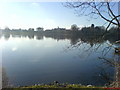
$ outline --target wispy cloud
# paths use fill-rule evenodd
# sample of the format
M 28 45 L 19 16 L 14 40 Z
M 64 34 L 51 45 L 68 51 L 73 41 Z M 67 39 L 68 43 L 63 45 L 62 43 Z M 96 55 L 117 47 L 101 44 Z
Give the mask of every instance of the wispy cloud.
M 36 6 L 40 6 L 38 2 L 35 2 L 31 3 L 31 5 Z
M 17 47 L 13 47 L 12 50 L 12 51 L 16 51 L 17 49 Z

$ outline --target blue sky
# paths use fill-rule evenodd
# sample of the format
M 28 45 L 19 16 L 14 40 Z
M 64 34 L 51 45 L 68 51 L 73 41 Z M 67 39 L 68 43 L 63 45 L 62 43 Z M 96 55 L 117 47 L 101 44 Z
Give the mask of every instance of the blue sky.
M 100 19 L 88 21 L 86 17 L 85 16 L 79 17 L 76 15 L 74 10 L 69 8 L 66 8 L 62 3 L 64 2 L 3 2 L 5 3 L 0 3 L 0 22 L 1 28 L 5 28 L 7 26 L 12 29 L 13 28 L 21 28 L 26 29 L 31 28 L 42 27 L 46 29 L 49 29 L 58 27 L 58 26 L 62 28 L 71 28 L 69 27 L 73 24 L 77 24 L 80 27 L 92 25 L 90 24 L 94 23 L 96 25 L 103 25 L 104 21 Z

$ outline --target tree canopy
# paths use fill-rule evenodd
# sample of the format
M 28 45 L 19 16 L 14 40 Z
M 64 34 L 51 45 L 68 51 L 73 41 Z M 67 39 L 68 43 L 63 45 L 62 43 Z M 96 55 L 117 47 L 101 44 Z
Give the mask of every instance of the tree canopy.
M 79 29 L 77 25 L 76 24 L 72 24 L 74 25 L 71 25 L 71 30 L 76 31 Z

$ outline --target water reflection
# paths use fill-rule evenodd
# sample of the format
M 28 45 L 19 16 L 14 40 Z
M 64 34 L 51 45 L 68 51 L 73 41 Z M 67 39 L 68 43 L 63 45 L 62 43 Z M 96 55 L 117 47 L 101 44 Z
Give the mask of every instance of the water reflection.
M 104 50 L 102 54 L 103 55 L 98 58 L 101 60 L 103 60 L 103 64 L 104 63 L 106 67 L 105 68 L 101 68 L 104 69 L 101 71 L 105 73 L 106 74 L 102 74 L 103 78 L 106 80 L 108 80 L 108 86 L 113 87 L 120 87 L 120 54 L 115 52 L 115 51 L 111 53 L 113 53 L 112 57 L 109 57 L 106 55 L 110 53 L 110 49 L 114 47 L 113 45 L 108 47 L 107 46 L 107 50 Z M 106 72 L 107 67 L 109 69 L 111 67 L 115 68 L 114 69 L 114 73 L 112 72 L 114 77 L 111 77 L 111 74 L 108 72 Z
M 114 42 L 120 39 L 116 36 L 117 37 L 111 37 L 109 38 L 107 37 L 103 39 L 102 38 L 101 40 L 102 36 L 91 36 L 79 35 L 79 36 L 75 34 L 67 34 L 69 35 L 63 34 L 49 33 L 44 32 L 46 33 L 34 33 L 36 32 L 32 33 L 27 33 L 29 32 L 23 33 L 18 34 L 20 33 L 14 33 L 2 32 L 4 33 L 0 34 L 0 39 L 2 36 L 7 40 L 11 37 L 9 36 L 16 37 L 20 37 L 18 38 L 24 37 L 22 38 L 27 37 L 30 39 L 35 39 L 35 36 L 37 40 L 42 40 L 44 36 L 47 38 L 51 38 L 59 40 L 66 39 L 70 40 L 71 44 L 72 45 L 76 45 L 79 41 L 83 41 L 85 43 L 90 43 L 91 47 L 92 46 L 95 44 L 99 43 L 103 43 L 108 40 L 110 43 L 116 43 Z
M 7 48 L 3 50 L 3 60 L 4 58 L 3 64 L 7 69 L 11 82 L 12 83 L 16 86 L 19 85 L 31 85 L 38 82 L 41 83 L 46 83 L 51 82 L 55 80 L 57 80 L 61 82 L 65 82 L 69 81 L 71 83 L 77 83 L 97 85 L 110 85 L 113 87 L 119 87 L 120 65 L 119 57 L 120 58 L 118 53 L 114 53 L 115 41 L 120 39 L 117 37 L 107 37 L 103 38 L 102 36 L 93 36 L 77 35 L 77 33 L 71 34 L 74 32 L 68 34 L 64 33 L 43 32 L 41 33 L 33 32 L 35 33 L 29 33 L 25 30 L 24 33 L 10 32 L 12 33 L 4 32 L 0 37 L 4 37 L 6 41 L 8 41 L 9 45 L 4 44 Z M 24 39 L 22 38 L 29 38 L 29 40 L 27 41 L 22 41 L 19 45 L 11 40 L 15 38 L 18 38 L 22 40 Z M 59 51 L 63 49 L 63 48 L 67 43 L 67 47 L 66 49 L 67 53 L 62 54 Z M 75 57 L 76 58 L 71 57 L 78 54 L 79 58 Z M 16 77 L 16 80 L 13 80 L 13 76 Z M 12 48 L 12 53 L 10 50 L 10 48 Z M 60 42 L 56 42 L 56 40 L 59 41 L 60 39 Z M 15 48 L 19 46 L 19 49 Z M 9 38 L 13 38 L 11 39 L 9 41 Z M 68 42 L 67 40 L 69 40 L 69 44 Z M 10 58 L 10 60 L 7 59 Z M 23 75 L 20 74 L 23 73 Z M 33 72 L 35 73 L 30 73 Z
M 6 88 L 10 87 L 9 82 L 10 84 L 8 77 L 6 73 L 5 68 L 2 68 L 2 88 Z

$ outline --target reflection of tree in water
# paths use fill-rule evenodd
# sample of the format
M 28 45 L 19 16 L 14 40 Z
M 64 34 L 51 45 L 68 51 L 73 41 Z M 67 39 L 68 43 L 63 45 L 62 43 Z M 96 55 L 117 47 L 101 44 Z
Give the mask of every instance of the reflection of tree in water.
M 6 39 L 7 41 L 10 37 L 10 34 L 8 33 L 4 34 L 5 41 Z
M 36 39 L 38 40 L 42 40 L 43 39 L 43 35 L 36 35 Z
M 12 35 L 14 34 L 10 35 L 14 38 L 16 37 L 21 38 L 21 35 Z
M 70 39 L 70 43 L 71 45 L 66 48 L 65 51 L 69 51 L 75 49 L 79 50 L 80 52 L 79 51 L 79 56 L 81 56 L 88 55 L 88 56 L 94 53 L 96 53 L 99 48 L 101 49 L 103 47 L 102 44 L 104 44 L 106 40 L 102 39 L 101 38 L 103 37 L 93 36 L 83 36 L 85 35 L 81 36 L 81 38 L 76 38 Z
M 95 27 L 95 28 L 93 27 L 92 29 L 88 27 L 89 28 L 84 28 L 80 31 L 59 31 L 58 33 L 58 30 L 51 31 L 47 32 L 49 31 L 39 32 L 32 32 L 24 31 L 20 33 L 19 34 L 12 31 L 7 33 L 8 32 L 5 32 L 3 33 L 6 38 L 8 39 L 10 37 L 10 33 L 14 38 L 14 36 L 19 35 L 21 37 L 28 37 L 29 39 L 33 39 L 34 37 L 35 36 L 37 40 L 39 40 L 43 39 L 44 36 L 48 38 L 51 38 L 59 40 L 67 39 L 70 40 L 70 44 L 72 45 L 68 46 L 66 50 L 69 51 L 69 50 L 78 49 L 80 51 L 79 56 L 83 56 L 85 55 L 90 56 L 92 54 L 98 52 L 96 51 L 101 51 L 102 48 L 103 50 L 102 49 L 103 56 L 98 59 L 104 60 L 104 63 L 113 67 L 116 69 L 115 76 L 116 76 L 114 80 L 115 82 L 113 83 L 111 83 L 112 80 L 109 73 L 102 69 L 103 73 L 102 71 L 101 76 L 103 76 L 103 80 L 104 79 L 112 86 L 114 85 L 115 87 L 119 86 L 119 82 L 117 85 L 117 83 L 115 83 L 120 81 L 118 77 L 120 76 L 119 71 L 120 73 L 120 69 L 118 67 L 120 66 L 119 63 L 119 58 L 117 61 L 115 58 L 111 58 L 111 59 L 106 57 L 110 50 L 113 49 L 114 49 L 115 43 L 116 41 L 120 39 L 120 30 L 119 30 L 116 28 L 112 29 L 105 34 L 103 38 L 103 36 L 104 30 L 101 31 L 101 29 L 99 29 Z M 114 54 L 116 55 L 114 56 L 120 56 L 118 55 Z M 101 34 L 98 31 L 100 30 Z M 117 44 L 118 46 L 120 45 L 118 44 Z M 102 47 L 105 46 L 107 47 Z
M 94 79 L 92 80 L 96 80 L 93 82 L 98 83 L 99 86 L 102 86 L 100 85 L 104 86 L 108 86 L 113 82 L 114 78 L 114 68 L 110 66 L 102 64 L 100 64 L 96 66 L 98 70 L 98 71 L 95 72 L 92 78 Z
M 115 64 L 114 64 L 116 72 L 115 75 L 115 80 L 111 85 L 111 86 L 116 87 L 120 87 L 120 55 L 117 55 L 117 58 L 115 60 Z
M 120 24 L 119 19 L 120 15 L 119 14 L 115 14 L 114 11 L 113 9 L 112 11 L 113 6 L 117 4 L 118 4 L 118 8 L 120 4 L 115 2 L 107 1 L 109 2 L 97 2 L 97 3 L 93 1 L 94 2 L 79 2 L 81 1 L 75 2 L 69 2 L 65 3 L 67 4 L 66 6 L 70 8 L 75 9 L 75 10 L 79 16 L 90 16 L 90 18 L 96 18 L 94 17 L 99 18 L 96 16 L 100 16 L 101 18 L 102 19 L 109 23 L 106 28 L 107 33 L 103 36 L 105 37 L 104 39 L 108 40 L 114 44 L 115 41 L 120 40 Z M 104 55 L 102 55 L 104 56 L 99 58 L 103 60 L 104 60 L 105 63 L 109 65 L 112 65 L 115 69 L 116 70 L 115 73 L 115 82 L 111 84 L 115 87 L 120 87 L 119 82 L 120 84 L 120 73 L 119 75 L 120 71 L 120 58 L 118 57 L 120 57 L 118 54 L 116 59 L 116 54 L 115 57 L 111 58 L 108 58 L 106 57 L 110 50 L 113 45 L 110 45 L 111 46 L 107 45 L 109 46 L 103 50 Z M 107 31 L 107 29 L 111 26 L 111 22 L 112 23 L 118 27 L 119 28 L 114 29 L 116 28 L 111 28 L 111 30 Z M 88 35 L 92 32 L 89 32 L 90 31 L 85 29 L 87 28 L 84 28 L 84 31 L 86 35 L 86 37 L 90 36 L 92 35 Z M 99 45 L 96 47 L 92 48 L 93 46 L 93 44 L 91 43 L 89 43 L 91 46 L 89 50 L 90 51 L 92 49 L 100 48 Z M 71 47 L 79 47 L 79 44 L 78 44 L 74 46 Z M 106 76 L 110 76 L 108 75 L 104 76 L 104 75 L 103 73 L 103 77 L 106 78 Z M 104 16 L 109 15 L 106 17 L 110 17 L 109 19 Z M 104 12 L 102 11 L 107 10 Z M 106 79 L 110 80 L 108 78 Z M 102 39 L 103 41 L 103 38 L 101 38 Z M 115 20 L 115 24 L 114 22 Z M 88 32 L 90 33 L 86 33 Z M 89 41 L 89 38 L 88 39 Z M 107 53 L 104 53 L 105 52 Z
M 34 39 L 34 35 L 28 35 L 29 40 L 30 39 Z
M 104 61 L 104 64 L 114 67 L 115 70 L 114 79 L 113 81 L 109 83 L 110 87 L 120 87 L 120 55 L 116 53 L 115 52 L 114 57 L 110 58 L 109 58 L 105 56 L 99 58 Z M 109 78 L 111 76 L 108 75 L 107 77 Z M 106 74 L 108 74 L 107 72 Z
M 111 87 L 120 87 L 120 54 L 118 53 L 111 53 L 114 54 L 114 57 L 106 57 L 109 56 L 111 50 L 114 51 L 116 46 L 114 45 L 118 44 L 117 45 L 118 48 L 120 45 L 120 44 L 119 44 L 115 43 L 118 39 L 119 41 L 119 38 L 116 34 L 116 38 L 115 35 L 113 39 L 111 39 L 110 38 L 110 42 L 108 41 L 107 41 L 108 39 L 101 37 L 96 37 L 84 36 L 80 39 L 78 41 L 78 39 L 76 40 L 77 42 L 71 45 L 67 47 L 67 51 L 75 49 L 82 51 L 83 52 L 79 53 L 79 56 L 87 55 L 89 56 L 94 53 L 96 53 L 100 48 L 102 52 L 101 53 L 102 56 L 99 56 L 99 59 L 104 61 L 101 61 L 106 65 L 104 66 L 108 66 L 106 69 L 106 67 L 104 68 L 103 66 L 101 69 L 102 72 L 100 74 L 101 78 L 105 80 L 106 84 L 107 85 Z M 114 75 L 110 75 L 113 74 L 109 72 L 108 73 L 107 68 L 110 69 L 113 69 L 114 67 Z M 110 43 L 111 41 L 113 42 L 111 43 Z M 106 45 L 105 46 L 105 47 L 102 46 Z M 115 77 L 110 77 L 113 76 Z
M 78 41 L 79 43 L 79 38 L 76 37 L 72 37 L 70 40 L 71 45 L 76 45 L 77 43 Z

